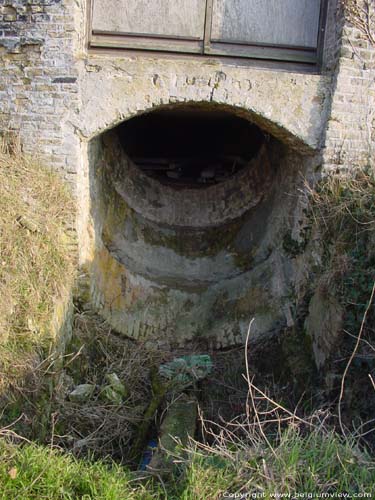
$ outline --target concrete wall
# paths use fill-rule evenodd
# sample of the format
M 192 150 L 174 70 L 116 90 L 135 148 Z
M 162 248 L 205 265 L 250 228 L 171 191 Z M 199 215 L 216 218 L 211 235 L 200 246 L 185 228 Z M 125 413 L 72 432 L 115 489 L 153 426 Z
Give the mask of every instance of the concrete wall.
M 26 151 L 39 155 L 62 172 L 77 194 L 77 229 L 79 241 L 80 262 L 89 272 L 100 245 L 97 236 L 91 182 L 94 165 L 93 154 L 101 140 L 99 136 L 125 120 L 158 107 L 179 103 L 201 102 L 226 106 L 235 113 L 252 121 L 286 148 L 284 160 L 285 173 L 279 171 L 279 187 L 293 191 L 295 198 L 291 204 L 280 198 L 274 216 L 284 206 L 283 223 L 296 241 L 301 241 L 301 221 L 304 207 L 303 184 L 299 180 L 301 172 L 311 180 L 319 170 L 324 173 L 336 168 L 344 169 L 366 164 L 373 153 L 375 50 L 358 30 L 345 23 L 335 0 L 330 0 L 322 72 L 314 74 L 286 65 L 186 56 L 156 55 L 126 52 L 89 52 L 86 47 L 87 2 L 80 0 L 0 0 L 0 127 L 4 134 L 19 134 Z M 283 233 L 278 225 L 273 224 L 278 234 L 272 255 L 267 265 L 273 275 L 266 278 L 260 267 L 252 271 L 257 278 L 242 275 L 241 279 L 255 284 L 244 289 L 256 291 L 261 280 L 268 281 L 272 290 L 271 299 L 278 316 L 268 324 L 266 320 L 258 331 L 263 333 L 292 322 L 292 311 L 286 300 L 291 288 L 303 289 L 308 276 L 301 277 L 303 264 L 282 251 Z M 239 337 L 232 332 L 225 334 L 226 327 L 222 321 L 219 346 L 238 342 L 243 334 L 246 322 L 255 311 L 249 304 L 268 300 L 241 297 L 237 294 L 242 285 L 238 283 L 233 287 L 236 305 L 243 311 Z M 213 337 L 218 324 L 211 327 Z M 171 321 L 171 333 L 176 324 Z

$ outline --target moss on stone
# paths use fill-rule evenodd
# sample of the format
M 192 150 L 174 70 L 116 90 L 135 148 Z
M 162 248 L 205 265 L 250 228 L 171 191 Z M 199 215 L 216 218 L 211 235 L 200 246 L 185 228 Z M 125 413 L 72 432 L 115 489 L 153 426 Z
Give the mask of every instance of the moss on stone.
M 291 374 L 296 380 L 297 384 L 301 391 L 310 381 L 315 370 L 315 366 L 313 358 L 313 351 L 311 339 L 304 329 L 300 329 L 296 327 L 292 327 L 285 332 L 281 342 L 283 357 Z
M 134 460 L 138 459 L 142 451 L 145 446 L 148 433 L 152 420 L 156 412 L 163 400 L 170 387 L 170 383 L 163 380 L 159 375 L 157 367 L 153 366 L 150 371 L 150 376 L 153 395 L 141 422 L 136 432 L 132 448 L 132 457 Z
M 159 227 L 155 228 L 150 224 L 146 225 L 143 221 L 138 223 L 135 217 L 132 222 L 138 226 L 146 243 L 150 245 L 168 248 L 180 255 L 193 258 L 215 256 L 223 250 L 231 250 L 233 241 L 241 227 L 242 223 L 240 219 L 224 226 L 218 228 L 190 229 L 182 228 L 164 229 Z
M 234 252 L 232 255 L 234 261 L 237 268 L 241 270 L 245 271 L 250 269 L 254 261 L 254 257 L 257 249 L 255 248 L 250 251 L 242 252 Z

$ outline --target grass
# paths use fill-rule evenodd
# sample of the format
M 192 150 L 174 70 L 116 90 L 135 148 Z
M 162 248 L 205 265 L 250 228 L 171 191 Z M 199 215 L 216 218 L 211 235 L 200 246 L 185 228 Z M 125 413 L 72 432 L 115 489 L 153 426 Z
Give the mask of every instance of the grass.
M 372 168 L 354 170 L 347 174 L 333 174 L 323 179 L 315 190 L 310 190 L 312 201 L 311 207 L 314 219 L 320 229 L 323 243 L 327 238 L 331 243 L 332 239 L 343 249 L 375 231 L 375 177 Z
M 289 427 L 278 436 L 279 444 L 271 449 L 262 440 L 257 448 L 250 446 L 240 451 L 234 447 L 227 449 L 225 454 L 218 449 L 212 448 L 203 454 L 197 450 L 188 471 L 184 487 L 179 498 L 189 499 L 198 498 L 221 498 L 224 492 L 235 493 L 241 491 L 250 494 L 264 494 L 266 498 L 271 498 L 274 493 L 293 495 L 304 492 L 312 494 L 331 493 L 368 493 L 370 499 L 375 492 L 375 464 L 369 456 L 349 441 L 342 441 L 336 434 L 318 429 L 304 435 L 296 429 Z
M 213 500 L 234 494 L 260 495 L 268 500 L 274 495 L 306 493 L 313 495 L 325 493 L 368 494 L 368 498 L 375 497 L 375 461 L 348 433 L 346 438 L 341 437 L 316 416 L 300 418 L 282 408 L 250 384 L 249 398 L 241 416 L 229 423 L 220 425 L 220 420 L 202 425 L 201 442 L 193 441 L 180 457 L 174 473 L 162 479 L 142 476 L 125 466 L 134 434 L 152 396 L 149 377 L 150 368 L 172 356 L 146 349 L 141 345 L 117 337 L 106 324 L 90 313 L 77 313 L 75 321 L 76 335 L 65 356 L 65 375 L 54 388 L 54 399 L 48 393 L 43 396 L 53 422 L 41 423 L 38 411 L 29 415 L 25 403 L 15 409 L 14 418 L 24 414 L 23 425 L 35 420 L 39 427 L 38 441 L 48 441 L 47 433 L 53 444 L 37 445 L 18 436 L 8 429 L 0 430 L 0 500 L 130 500 L 134 499 Z M 56 304 L 73 285 L 75 264 L 70 247 L 69 228 L 73 220 L 74 208 L 70 193 L 57 175 L 18 152 L 11 154 L 2 149 L 0 155 L 0 393 L 25 384 L 31 372 L 43 385 L 42 373 L 36 369 L 55 341 L 50 327 Z M 331 177 L 324 180 L 317 191 L 312 192 L 313 218 L 325 243 L 326 265 L 326 287 L 335 282 L 334 290 L 346 301 L 346 325 L 355 335 L 357 323 L 363 315 L 360 305 L 366 302 L 369 285 L 373 280 L 374 254 L 370 252 L 375 226 L 375 181 L 371 172 L 361 171 L 354 177 Z M 122 405 L 108 403 L 100 395 L 105 375 L 115 372 L 130 390 Z M 80 405 L 70 402 L 66 396 L 70 386 L 90 382 L 97 388 L 92 399 Z M 367 325 L 365 338 L 371 343 L 372 329 Z
M 54 314 L 56 304 L 69 290 L 72 285 L 75 265 L 70 246 L 69 227 L 73 221 L 73 200 L 66 186 L 56 173 L 41 167 L 38 162 L 25 156 L 17 150 L 10 154 L 5 147 L 0 145 L 0 337 L 1 361 L 0 394 L 13 385 L 18 383 L 39 364 L 41 351 L 48 352 L 50 346 L 55 340 L 51 322 Z
M 75 459 L 72 455 L 65 454 L 58 450 L 46 447 L 37 446 L 33 444 L 15 445 L 2 438 L 0 442 L 0 453 L 2 458 L 0 462 L 0 500 L 7 500 L 63 500 L 117 500 L 148 499 L 155 498 L 154 493 L 148 492 L 142 485 L 132 486 L 130 473 L 116 463 L 92 462 Z
M 295 494 L 300 493 L 319 494 L 326 493 L 367 494 L 369 499 L 375 495 L 375 463 L 368 454 L 358 448 L 354 442 L 344 441 L 334 433 L 318 429 L 306 434 L 293 427 L 288 427 L 278 436 L 279 442 L 272 449 L 260 440 L 256 449 L 252 446 L 238 448 L 231 445 L 223 452 L 221 446 L 204 447 L 192 445 L 189 451 L 190 459 L 184 463 L 178 474 L 163 483 L 150 479 L 137 480 L 135 474 L 115 463 L 99 461 L 93 462 L 76 458 L 59 450 L 32 444 L 14 445 L 4 438 L 0 439 L 0 499 L 43 500 L 130 500 L 134 499 L 211 500 L 223 498 L 224 494 L 246 493 L 250 495 L 261 494 L 268 500 L 275 494 Z
M 271 494 L 276 491 L 283 493 L 308 492 L 316 494 L 342 492 L 352 494 L 360 492 L 375 493 L 375 464 L 369 456 L 358 448 L 354 442 L 342 440 L 339 436 L 332 432 L 327 432 L 320 429 L 311 432 L 303 436 L 293 428 L 285 431 L 281 436 L 280 443 L 273 454 L 269 449 L 262 461 L 262 467 L 259 460 L 249 461 L 250 477 L 249 484 L 256 484 L 255 477 L 261 478 L 263 474 L 267 478 L 264 492 Z

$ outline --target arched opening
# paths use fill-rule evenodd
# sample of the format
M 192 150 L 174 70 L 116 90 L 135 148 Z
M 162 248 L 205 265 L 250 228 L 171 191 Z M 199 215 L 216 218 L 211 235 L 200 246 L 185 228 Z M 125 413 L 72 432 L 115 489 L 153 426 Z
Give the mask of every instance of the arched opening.
M 264 141 L 264 135 L 257 126 L 228 112 L 219 109 L 209 110 L 191 106 L 167 109 L 136 117 L 119 126 L 119 136 L 122 147 L 131 160 L 146 174 L 162 183 L 177 189 L 192 188 L 202 188 L 225 181 L 247 166 L 258 153 Z
M 238 116 L 230 109 L 208 104 L 171 106 L 132 118 L 91 141 L 89 149 L 91 203 L 91 213 L 95 234 L 95 251 L 91 272 L 91 292 L 95 306 L 118 331 L 137 339 L 143 339 L 169 345 L 184 345 L 193 339 L 209 341 L 216 347 L 236 344 L 243 341 L 249 319 L 256 314 L 255 334 L 276 330 L 286 321 L 282 305 L 275 305 L 285 291 L 273 275 L 276 260 L 281 258 L 275 250 L 281 246 L 283 220 L 296 202 L 285 194 L 296 176 L 290 174 L 303 165 L 296 154 L 250 121 Z

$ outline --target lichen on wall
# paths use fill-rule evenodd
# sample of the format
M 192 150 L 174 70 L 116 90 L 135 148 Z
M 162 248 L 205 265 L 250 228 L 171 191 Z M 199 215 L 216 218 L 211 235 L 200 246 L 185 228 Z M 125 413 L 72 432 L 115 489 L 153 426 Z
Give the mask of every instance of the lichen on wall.
M 305 158 L 272 138 L 260 151 L 257 160 L 252 160 L 240 175 L 218 185 L 210 196 L 206 193 L 210 188 L 200 188 L 196 194 L 204 200 L 196 205 L 194 189 L 174 190 L 144 176 L 122 149 L 117 132 L 113 130 L 93 140 L 90 146 L 90 184 L 93 258 L 89 264 L 91 284 L 94 305 L 119 332 L 135 338 L 155 342 L 165 346 L 181 346 L 192 340 L 205 342 L 215 347 L 223 347 L 243 342 L 249 321 L 255 316 L 253 337 L 275 333 L 291 322 L 290 292 L 295 270 L 283 248 L 283 240 L 290 218 L 294 216 L 299 197 L 298 186 L 303 186 L 303 177 L 313 170 L 319 159 L 312 156 Z M 231 193 L 230 214 L 228 219 L 225 210 L 221 211 L 222 218 L 205 218 L 205 212 L 212 214 L 211 208 L 225 198 L 227 189 Z M 247 175 L 261 179 L 256 196 L 250 196 L 247 208 L 243 211 L 244 201 L 251 191 L 243 192 Z M 189 199 L 196 212 L 193 217 L 188 205 Z M 240 202 L 236 211 L 236 199 Z M 152 205 L 157 198 L 158 206 Z
M 183 344 L 196 337 L 209 339 L 218 347 L 242 342 L 250 319 L 255 316 L 254 337 L 280 331 L 293 322 L 319 258 L 319 252 L 305 225 L 306 196 L 305 181 L 313 185 L 317 178 L 338 168 L 348 170 L 362 166 L 373 159 L 374 49 L 358 28 L 346 22 L 335 0 L 329 0 L 322 66 L 313 70 L 290 64 L 151 53 L 87 50 L 87 3 L 82 0 L 0 0 L 0 122 L 2 135 L 20 136 L 24 151 L 42 156 L 47 163 L 62 171 L 77 196 L 77 229 L 81 265 L 91 277 L 91 290 L 87 296 L 118 330 L 131 336 Z M 146 191 L 146 180 L 140 175 L 132 185 L 135 189 L 132 198 L 127 177 L 115 174 L 117 159 L 109 156 L 116 148 L 102 146 L 111 137 L 108 131 L 144 112 L 197 102 L 209 109 L 220 107 L 257 125 L 270 143 L 267 152 L 271 169 L 264 167 L 260 197 L 249 207 L 247 186 L 239 197 L 241 182 L 233 183 L 235 193 L 221 212 L 219 202 L 213 214 L 193 211 L 202 198 L 198 194 L 185 211 L 173 211 L 174 197 L 165 195 L 164 209 L 145 201 L 141 191 Z M 226 195 L 218 186 L 217 199 Z M 183 223 L 188 212 L 191 216 L 188 224 Z M 201 227 L 193 226 L 196 219 L 201 221 Z M 181 219 L 170 223 L 177 213 Z M 121 164 L 125 169 L 126 163 L 121 154 Z

